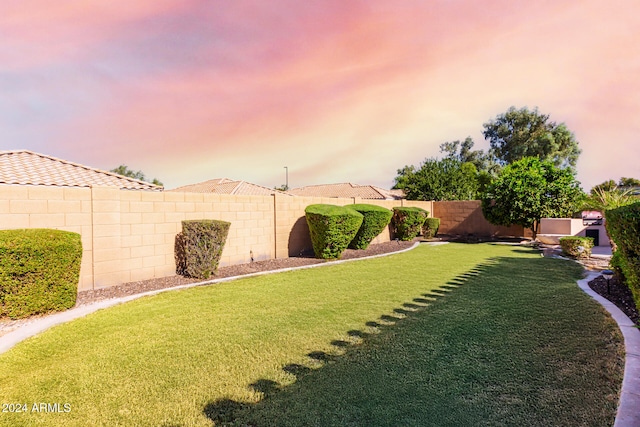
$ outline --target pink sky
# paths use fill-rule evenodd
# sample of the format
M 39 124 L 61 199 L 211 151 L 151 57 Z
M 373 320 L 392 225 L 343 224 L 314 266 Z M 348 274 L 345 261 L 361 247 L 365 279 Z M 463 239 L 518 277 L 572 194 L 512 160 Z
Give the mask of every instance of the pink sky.
M 493 1 L 451 0 L 351 1 L 243 0 L 229 1 L 139 0 L 132 2 L 61 0 L 5 0 L 0 18 L 0 149 L 28 149 L 107 170 L 123 164 L 162 180 L 167 188 L 223 177 L 244 180 L 271 187 L 284 184 L 287 165 L 290 186 L 345 182 L 391 187 L 398 168 L 438 155 L 440 143 L 472 136 L 480 150 L 489 148 L 481 133 L 482 124 L 512 106 L 536 108 L 572 129 L 583 151 L 578 164 L 578 177 L 586 191 L 603 180 L 640 176 L 640 2 L 626 0 L 565 2 L 549 1 Z

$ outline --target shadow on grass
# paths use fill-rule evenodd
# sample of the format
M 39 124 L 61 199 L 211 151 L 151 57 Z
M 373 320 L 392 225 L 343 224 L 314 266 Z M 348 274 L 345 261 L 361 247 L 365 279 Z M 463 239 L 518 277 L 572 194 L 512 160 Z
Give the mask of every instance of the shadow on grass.
M 282 370 L 295 377 L 295 382 L 285 386 L 268 379 L 259 380 L 248 387 L 263 394 L 263 399 L 255 404 L 225 399 L 209 402 L 202 411 L 217 426 L 399 426 L 520 425 L 579 425 L 590 426 L 613 425 L 624 361 L 622 344 L 616 327 L 596 303 L 578 289 L 575 283 L 582 271 L 576 263 L 537 257 L 497 259 L 456 278 L 448 291 L 430 292 L 418 296 L 395 310 L 393 315 L 386 314 L 365 324 L 366 328 L 346 332 L 349 339 L 332 341 L 338 355 L 320 351 L 309 352 L 310 366 L 289 363 Z
M 347 331 L 347 335 L 359 341 L 357 343 L 341 340 L 333 340 L 330 345 L 342 350 L 343 354 L 336 356 L 323 351 L 311 351 L 307 356 L 314 361 L 322 364 L 320 368 L 311 368 L 298 364 L 290 364 L 283 367 L 283 371 L 296 377 L 298 383 L 304 378 L 310 375 L 322 375 L 322 371 L 338 361 L 348 359 L 352 350 L 368 342 L 372 336 L 384 335 L 386 330 L 393 327 L 403 320 L 416 315 L 464 284 L 470 279 L 475 277 L 485 269 L 482 265 L 460 275 L 438 288 L 425 293 L 409 302 L 403 303 L 401 308 L 393 308 L 393 315 L 383 314 L 375 321 L 369 321 L 365 323 L 366 327 L 379 330 L 374 334 L 359 330 L 353 330 Z M 254 411 L 260 411 L 260 406 L 278 397 L 286 388 L 271 380 L 261 379 L 248 386 L 253 390 L 262 394 L 264 398 L 256 404 L 239 402 L 229 399 L 222 399 L 210 402 L 204 407 L 203 412 L 216 425 L 222 425 L 233 426 L 239 415 L 246 415 Z M 276 425 L 265 421 L 264 423 L 252 424 L 241 423 L 237 425 Z

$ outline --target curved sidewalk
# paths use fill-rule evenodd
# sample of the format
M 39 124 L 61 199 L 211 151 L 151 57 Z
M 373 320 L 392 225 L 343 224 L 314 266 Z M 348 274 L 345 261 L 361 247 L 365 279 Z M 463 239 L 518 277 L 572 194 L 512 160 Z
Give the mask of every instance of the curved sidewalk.
M 587 276 L 578 282 L 579 287 L 603 306 L 617 323 L 624 337 L 625 351 L 625 363 L 624 374 L 620 396 L 619 404 L 614 425 L 614 427 L 636 427 L 640 426 L 640 331 L 622 311 L 612 303 L 595 292 L 589 287 L 588 283 L 601 274 L 596 272 L 588 272 Z

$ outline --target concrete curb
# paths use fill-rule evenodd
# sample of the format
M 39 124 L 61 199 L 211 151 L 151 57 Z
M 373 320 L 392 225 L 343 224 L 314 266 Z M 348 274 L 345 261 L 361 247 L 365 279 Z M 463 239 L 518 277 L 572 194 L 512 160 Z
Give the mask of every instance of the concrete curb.
M 0 354 L 9 350 L 19 343 L 52 327 L 83 317 L 96 311 L 147 296 L 155 295 L 165 292 L 232 281 L 245 278 L 278 273 L 319 267 L 388 256 L 409 251 L 420 245 L 417 241 L 413 246 L 399 251 L 359 258 L 355 258 L 344 260 L 339 260 L 316 264 L 254 273 L 243 275 L 211 280 L 167 288 L 150 291 L 129 296 L 104 300 L 70 309 L 66 311 L 38 318 L 0 337 Z
M 617 323 L 623 335 L 625 346 L 625 363 L 624 374 L 618 407 L 614 427 L 635 427 L 640 426 L 640 331 L 622 311 L 612 303 L 595 292 L 589 287 L 588 282 L 600 275 L 600 273 L 594 272 L 588 272 L 587 277 L 577 282 L 579 287 L 603 306 Z

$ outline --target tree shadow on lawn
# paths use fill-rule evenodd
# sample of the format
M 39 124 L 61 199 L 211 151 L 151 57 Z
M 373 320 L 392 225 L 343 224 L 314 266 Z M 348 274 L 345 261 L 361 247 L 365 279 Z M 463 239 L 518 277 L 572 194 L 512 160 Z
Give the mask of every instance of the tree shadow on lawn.
M 371 333 L 360 330 L 351 330 L 346 333 L 357 341 L 333 340 L 330 345 L 341 350 L 341 355 L 330 354 L 324 351 L 314 351 L 307 354 L 308 358 L 321 366 L 312 368 L 299 364 L 291 364 L 284 366 L 282 370 L 296 377 L 296 382 L 288 386 L 283 386 L 269 379 L 261 379 L 249 385 L 251 389 L 262 394 L 264 399 L 256 403 L 246 403 L 228 399 L 221 399 L 208 403 L 202 411 L 216 426 L 221 425 L 231 426 L 236 425 L 258 426 L 267 425 L 283 425 L 277 411 L 273 412 L 270 405 L 279 406 L 285 401 L 278 402 L 279 397 L 286 397 L 287 401 L 301 389 L 311 389 L 314 385 L 314 379 L 308 385 L 306 379 L 310 377 L 321 377 L 339 362 L 346 367 L 351 363 L 356 363 L 358 358 L 367 353 L 367 346 L 378 346 L 385 341 L 385 346 L 405 346 L 411 343 L 394 343 L 394 337 L 389 332 L 401 322 L 419 315 L 424 310 L 448 295 L 484 270 L 485 266 L 481 265 L 458 276 L 440 287 L 423 294 L 409 302 L 403 303 L 401 308 L 393 308 L 393 315 L 382 314 L 377 321 L 367 321 L 365 326 L 375 331 Z M 356 350 L 361 354 L 355 355 Z
M 350 426 L 537 425 L 612 425 L 615 414 L 624 361 L 621 341 L 614 326 L 606 322 L 606 315 L 586 295 L 582 299 L 574 281 L 582 269 L 572 263 L 545 258 L 499 258 L 451 280 L 461 289 L 424 293 L 396 310 L 396 316 L 386 314 L 364 325 L 370 329 L 347 331 L 354 341 L 338 340 L 332 342 L 340 356 L 321 351 L 309 352 L 310 366 L 290 364 L 281 369 L 295 377 L 295 382 L 285 386 L 268 379 L 258 380 L 248 387 L 263 394 L 263 399 L 255 404 L 223 399 L 209 402 L 202 411 L 217 426 Z M 539 280 L 539 271 L 548 271 L 557 281 Z

